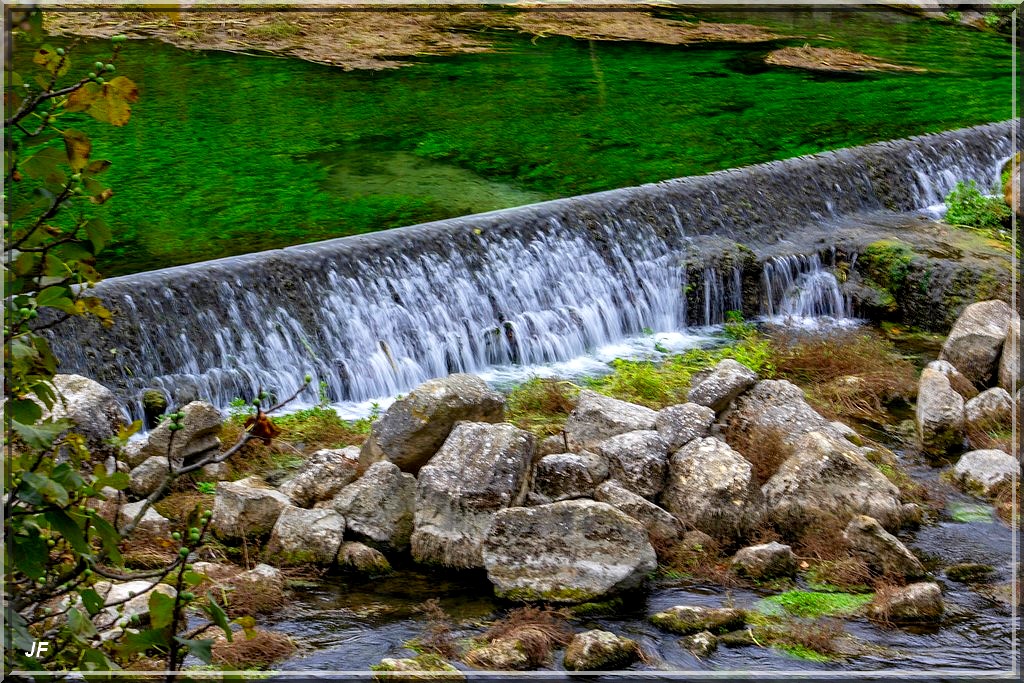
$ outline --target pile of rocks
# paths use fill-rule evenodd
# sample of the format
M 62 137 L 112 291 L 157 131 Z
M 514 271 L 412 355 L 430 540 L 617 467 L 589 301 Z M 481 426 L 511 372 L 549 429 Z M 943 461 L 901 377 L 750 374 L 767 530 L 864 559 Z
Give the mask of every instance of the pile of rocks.
M 983 495 L 990 495 L 1020 475 L 1019 452 L 1005 437 L 1001 442 L 1009 449 L 992 448 L 986 437 L 992 434 L 1009 435 L 1014 414 L 1020 411 L 1020 315 L 1002 300 L 991 300 L 972 304 L 966 307 L 947 337 L 938 360 L 928 364 L 920 378 L 916 416 L 916 431 L 921 452 L 936 460 L 962 454 L 952 471 L 954 476 L 967 490 Z

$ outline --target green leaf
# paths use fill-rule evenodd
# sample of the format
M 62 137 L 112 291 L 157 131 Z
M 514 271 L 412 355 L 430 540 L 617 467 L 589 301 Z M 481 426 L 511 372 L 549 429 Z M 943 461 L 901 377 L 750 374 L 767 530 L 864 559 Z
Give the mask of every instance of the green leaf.
M 191 570 L 186 570 L 183 575 L 183 579 L 188 586 L 193 587 L 198 585 L 208 578 L 207 576 Z
M 34 401 L 27 399 L 10 399 L 6 405 L 6 411 L 10 414 L 13 419 L 24 424 L 31 424 L 41 419 L 42 415 L 42 408 Z M 31 351 L 32 358 L 36 356 L 34 348 L 21 344 L 19 346 L 32 350 Z M 12 343 L 12 349 L 15 347 Z
M 28 630 L 26 620 L 9 605 L 4 605 L 5 634 L 9 639 L 6 646 L 15 650 L 24 651 L 31 651 L 35 639 Z
M 203 606 L 203 610 L 207 613 L 213 623 L 222 629 L 228 642 L 233 642 L 233 635 L 225 612 L 213 597 L 212 593 L 208 592 L 207 595 L 208 603 Z
M 36 304 L 40 307 L 51 307 L 65 310 L 72 305 L 71 293 L 68 288 L 60 286 L 48 287 L 40 291 L 36 298 Z
M 81 669 L 88 671 L 104 671 L 119 670 L 120 668 L 106 656 L 102 650 L 94 648 L 88 648 L 83 651 Z
M 66 489 L 71 490 L 78 489 L 85 486 L 85 481 L 82 477 L 70 464 L 65 462 L 57 466 L 50 475 L 50 478 L 57 482 Z
M 13 540 L 14 548 L 13 558 L 15 567 L 25 574 L 29 579 L 36 580 L 44 577 L 46 572 L 46 563 L 48 559 L 48 547 L 45 540 L 41 537 L 36 529 L 27 529 L 27 535 L 19 535 L 8 536 Z
M 72 425 L 71 421 L 65 418 L 59 420 L 38 422 L 31 424 L 26 424 L 12 419 L 11 426 L 18 435 L 28 446 L 39 449 L 45 449 L 50 447 L 55 439 Z
M 175 640 L 182 645 L 188 647 L 189 653 L 194 655 L 206 664 L 210 664 L 212 660 L 212 652 L 211 648 L 214 641 L 211 639 L 186 639 L 175 635 Z
M 69 543 L 76 552 L 85 555 L 91 554 L 91 549 L 88 544 L 79 525 L 63 510 L 52 510 L 45 513 L 44 517 L 52 529 L 58 533 Z
M 121 536 L 111 524 L 101 517 L 94 515 L 91 517 L 92 525 L 101 539 L 104 549 L 114 564 L 119 564 L 123 561 L 119 551 L 118 545 L 121 540 Z
M 166 651 L 169 645 L 166 633 L 163 629 L 149 629 L 136 633 L 129 633 L 122 639 L 121 644 L 118 648 L 118 653 L 125 657 L 155 649 L 162 651 Z
M 88 164 L 92 148 L 92 143 L 86 134 L 80 131 L 74 130 L 66 130 L 63 135 L 66 153 L 71 167 L 75 172 L 80 172 L 84 170 Z
M 67 505 L 69 501 L 69 497 L 65 488 L 58 483 L 47 477 L 34 472 L 24 472 L 22 475 L 22 488 L 32 490 L 38 493 L 44 502 L 54 503 L 62 507 Z
M 97 631 L 91 620 L 80 612 L 77 608 L 71 607 L 67 614 L 67 621 L 69 627 L 74 634 L 85 638 L 89 638 L 98 635 Z
M 105 600 L 92 588 L 88 588 L 79 592 L 83 602 L 90 615 L 94 616 L 102 610 L 105 604 Z
M 102 478 L 102 480 L 97 482 L 98 488 L 109 487 L 119 491 L 127 488 L 130 484 L 130 478 L 128 474 L 123 472 L 114 472 Z
M 155 590 L 151 593 L 148 601 L 150 620 L 151 625 L 156 629 L 161 629 L 171 625 L 173 618 L 173 613 L 175 602 L 175 598 Z
M 57 147 L 46 147 L 20 163 L 19 167 L 24 174 L 34 179 L 60 183 L 65 182 L 67 178 L 63 171 L 57 166 L 68 163 L 66 151 Z

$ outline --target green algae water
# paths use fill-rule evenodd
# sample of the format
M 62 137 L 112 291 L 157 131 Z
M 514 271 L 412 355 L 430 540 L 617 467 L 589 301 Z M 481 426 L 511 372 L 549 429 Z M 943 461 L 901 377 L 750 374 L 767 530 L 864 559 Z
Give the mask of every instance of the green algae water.
M 216 53 L 192 53 L 149 41 L 128 43 L 119 71 L 138 82 L 142 94 L 129 124 L 120 130 L 90 122 L 81 125 L 96 141 L 93 157 L 115 161 L 105 180 L 117 194 L 104 208 L 116 238 L 100 258 L 99 270 L 108 275 L 123 274 L 722 169 L 881 140 L 1010 118 L 1010 43 L 1002 36 L 892 13 L 793 11 L 721 17 L 761 24 L 792 37 L 767 43 L 676 46 L 493 34 L 494 53 L 416 59 L 399 70 L 347 72 L 295 60 Z M 830 75 L 764 64 L 764 55 L 780 46 L 805 44 L 848 48 L 902 64 L 928 71 Z M 77 47 L 78 63 L 90 63 L 105 45 L 86 43 Z

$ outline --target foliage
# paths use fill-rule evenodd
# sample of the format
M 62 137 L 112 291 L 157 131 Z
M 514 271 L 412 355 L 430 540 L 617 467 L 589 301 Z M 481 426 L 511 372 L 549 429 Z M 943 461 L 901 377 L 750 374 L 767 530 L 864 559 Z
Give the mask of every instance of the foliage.
M 506 398 L 506 418 L 517 426 L 540 436 L 559 434 L 569 414 L 575 406 L 577 389 L 572 383 L 553 379 L 534 377 L 511 390 Z
M 216 493 L 216 482 L 196 482 L 196 488 L 200 493 L 208 495 L 212 495 Z
M 605 376 L 586 380 L 585 384 L 594 390 L 612 397 L 657 409 L 667 406 L 685 402 L 692 375 L 712 367 L 721 360 L 731 358 L 755 371 L 764 379 L 774 375 L 774 364 L 772 358 L 772 348 L 769 342 L 755 332 L 736 343 L 712 349 L 693 349 L 658 362 L 650 361 L 617 359 L 611 363 L 612 372 Z
M 972 179 L 966 183 L 960 181 L 945 199 L 947 207 L 946 221 L 952 224 L 977 229 L 991 236 L 1006 239 L 1004 230 L 1010 218 L 1011 210 L 1000 197 L 983 195 Z
M 786 613 L 797 617 L 814 618 L 823 616 L 846 615 L 854 613 L 873 599 L 873 593 L 862 594 L 835 592 L 817 592 L 797 590 L 793 590 L 767 597 L 756 603 L 756 609 L 771 616 Z
M 845 420 L 854 419 L 881 423 L 886 420 L 886 406 L 898 400 L 910 401 L 916 394 L 916 374 L 912 364 L 896 352 L 895 347 L 882 336 L 872 331 L 859 330 L 837 331 L 825 336 L 806 336 L 775 333 L 771 338 L 777 376 L 791 381 L 805 390 L 811 404 L 833 418 Z

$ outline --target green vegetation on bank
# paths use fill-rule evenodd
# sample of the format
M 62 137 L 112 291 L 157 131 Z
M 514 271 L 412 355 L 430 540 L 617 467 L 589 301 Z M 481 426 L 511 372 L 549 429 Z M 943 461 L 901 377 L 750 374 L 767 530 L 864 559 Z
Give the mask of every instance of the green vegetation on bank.
M 134 108 L 132 124 L 97 142 L 96 152 L 115 162 L 104 178 L 117 190 L 117 208 L 106 213 L 114 238 L 99 260 L 100 271 L 112 275 L 387 228 L 550 197 L 573 195 L 1006 118 L 1008 44 L 998 35 L 892 13 L 846 13 L 843 20 L 823 23 L 822 12 L 752 13 L 745 18 L 800 37 L 768 44 L 679 46 L 529 37 L 496 32 L 494 53 L 418 59 L 412 66 L 388 72 L 343 71 L 297 61 L 215 53 L 190 53 L 156 43 L 134 42 L 143 97 Z M 809 41 L 847 48 L 929 71 L 826 76 L 762 63 L 770 49 Z M 100 47 L 85 41 L 78 48 L 87 60 Z

